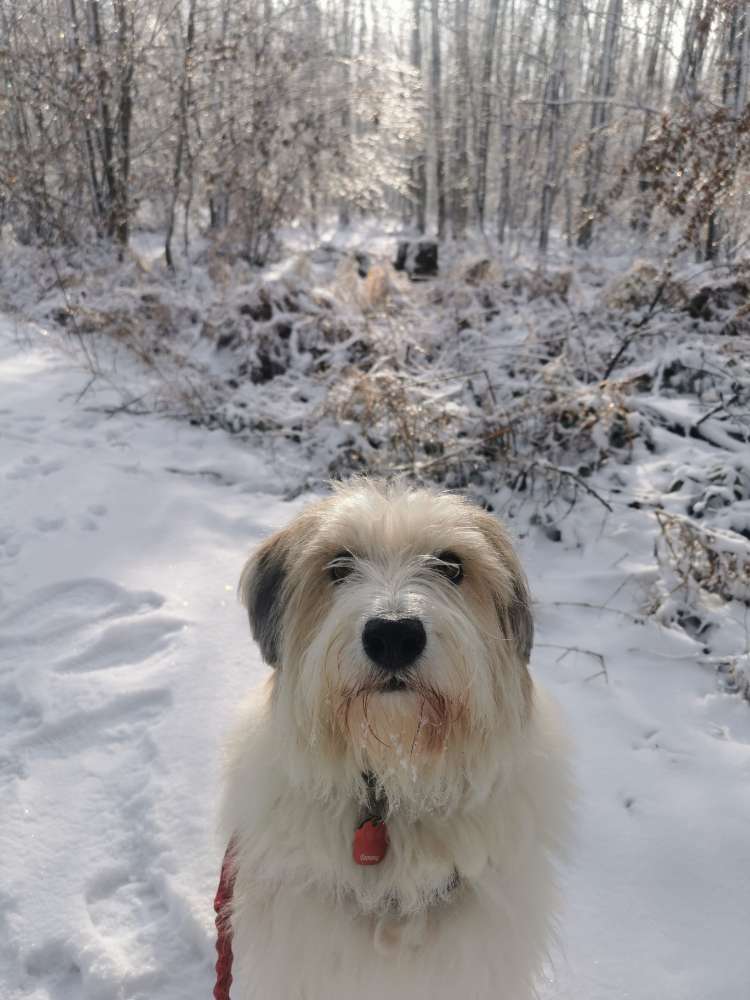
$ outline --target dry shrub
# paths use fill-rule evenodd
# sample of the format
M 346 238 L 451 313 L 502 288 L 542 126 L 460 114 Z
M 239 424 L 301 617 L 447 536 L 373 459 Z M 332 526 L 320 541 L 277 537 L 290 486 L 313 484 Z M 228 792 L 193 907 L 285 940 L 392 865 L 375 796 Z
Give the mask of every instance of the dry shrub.
M 137 333 L 138 320 L 133 311 L 124 308 L 103 310 L 74 304 L 70 304 L 64 308 L 57 309 L 52 314 L 52 318 L 62 326 L 78 334 L 106 334 L 117 339 L 125 339 Z
M 647 308 L 657 301 L 662 305 L 675 309 L 681 309 L 687 306 L 689 298 L 684 286 L 649 261 L 636 260 L 629 270 L 612 281 L 607 287 L 604 293 L 604 301 L 609 308 L 618 310 Z
M 338 421 L 350 421 L 356 423 L 373 449 L 370 459 L 374 467 L 391 466 L 399 462 L 414 464 L 421 458 L 439 453 L 444 449 L 444 442 L 454 421 L 454 415 L 450 407 L 440 404 L 425 387 L 407 375 L 390 370 L 373 371 L 365 373 L 351 369 L 330 392 L 326 408 Z M 378 452 L 383 453 L 380 462 Z
M 474 286 L 494 283 L 499 284 L 503 278 L 503 270 L 499 261 L 486 257 L 474 257 L 461 258 L 447 274 L 447 279 Z
M 363 306 L 366 309 L 382 308 L 386 303 L 394 287 L 395 272 L 390 266 L 382 264 L 375 264 L 370 269 L 364 281 L 364 287 L 362 292 Z
M 382 261 L 373 263 L 369 268 L 366 277 L 362 278 L 359 273 L 359 263 L 354 256 L 346 256 L 337 268 L 332 290 L 339 302 L 365 313 L 387 309 L 391 305 L 400 305 L 401 292 L 408 283 L 408 278 L 397 273 L 389 263 Z
M 572 282 L 572 271 L 565 269 L 557 270 L 522 267 L 504 267 L 498 260 L 488 257 L 469 257 L 460 260 L 449 272 L 447 276 L 448 280 L 471 288 L 494 289 L 517 296 L 525 296 L 528 300 L 541 299 L 556 299 L 567 301 Z
M 572 282 L 572 271 L 568 270 L 553 271 L 545 270 L 521 271 L 510 279 L 510 287 L 517 293 L 525 293 L 530 301 L 539 298 L 546 299 L 559 299 L 563 301 L 567 301 Z
M 732 532 L 701 527 L 689 518 L 657 510 L 656 515 L 661 533 L 657 553 L 662 566 L 674 580 L 677 586 L 688 588 L 693 584 L 710 593 L 718 595 L 727 600 L 735 599 L 750 604 L 750 546 L 744 538 Z

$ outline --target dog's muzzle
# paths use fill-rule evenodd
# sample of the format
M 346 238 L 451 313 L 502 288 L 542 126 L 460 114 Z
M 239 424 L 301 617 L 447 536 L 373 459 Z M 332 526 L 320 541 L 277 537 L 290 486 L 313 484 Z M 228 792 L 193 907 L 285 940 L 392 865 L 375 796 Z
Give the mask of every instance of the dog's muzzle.
M 385 672 L 392 674 L 407 668 L 415 662 L 424 650 L 426 643 L 426 634 L 422 622 L 415 618 L 392 619 L 378 617 L 367 620 L 362 633 L 362 645 L 369 659 Z

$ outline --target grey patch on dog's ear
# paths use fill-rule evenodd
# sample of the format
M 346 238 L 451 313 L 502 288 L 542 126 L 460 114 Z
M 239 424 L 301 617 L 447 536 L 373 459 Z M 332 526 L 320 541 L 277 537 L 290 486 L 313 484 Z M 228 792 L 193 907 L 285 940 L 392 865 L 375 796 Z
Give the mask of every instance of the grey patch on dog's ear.
M 508 610 L 509 621 L 511 630 L 524 663 L 528 664 L 533 646 L 534 638 L 534 624 L 531 606 L 531 597 L 525 579 L 516 577 L 513 588 L 513 600 Z
M 267 544 L 249 560 L 242 573 L 239 589 L 240 598 L 247 609 L 253 637 L 258 644 L 265 662 L 274 667 L 280 667 L 281 649 L 281 637 L 286 575 L 283 556 L 280 544 Z
M 524 665 L 528 665 L 534 640 L 534 627 L 531 598 L 525 574 L 505 529 L 495 518 L 482 512 L 479 525 L 489 543 L 493 547 L 500 559 L 510 569 L 512 584 L 512 595 L 509 603 L 498 601 L 497 610 L 501 626 L 514 642 Z

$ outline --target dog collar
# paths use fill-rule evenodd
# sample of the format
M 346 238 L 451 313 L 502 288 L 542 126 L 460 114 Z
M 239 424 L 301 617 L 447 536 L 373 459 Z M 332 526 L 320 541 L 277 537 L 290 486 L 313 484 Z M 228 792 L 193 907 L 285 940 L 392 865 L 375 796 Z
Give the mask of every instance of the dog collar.
M 386 856 L 389 842 L 388 831 L 385 819 L 388 807 L 385 795 L 378 791 L 377 777 L 371 772 L 363 772 L 362 778 L 366 786 L 367 796 L 366 806 L 354 831 L 352 854 L 354 862 L 361 866 L 371 866 L 379 864 Z M 455 867 L 448 880 L 436 887 L 428 897 L 430 906 L 446 900 L 453 895 L 461 885 L 461 876 Z M 398 909 L 398 900 L 391 900 L 391 905 Z

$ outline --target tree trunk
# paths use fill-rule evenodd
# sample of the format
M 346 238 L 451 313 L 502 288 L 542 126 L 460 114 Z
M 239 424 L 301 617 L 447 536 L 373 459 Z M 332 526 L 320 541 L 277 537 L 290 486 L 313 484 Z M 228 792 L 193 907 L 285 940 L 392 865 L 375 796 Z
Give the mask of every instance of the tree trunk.
M 731 7 L 727 12 L 723 43 L 721 53 L 723 66 L 722 87 L 722 101 L 735 123 L 743 112 L 746 99 L 746 67 L 747 43 L 745 36 L 747 31 L 747 5 L 744 0 L 734 0 Z M 713 260 L 717 258 L 722 242 L 728 230 L 728 223 L 723 212 L 716 208 L 711 214 L 708 221 L 705 249 L 705 260 Z M 731 152 L 733 161 L 730 167 L 732 177 L 736 176 L 736 131 Z
M 81 129 L 83 135 L 91 194 L 93 212 L 95 220 L 100 224 L 104 217 L 104 206 L 97 168 L 96 155 L 90 122 L 87 115 L 84 114 Z M 83 78 L 83 70 L 81 58 L 81 51 L 82 47 L 78 15 L 75 0 L 69 0 L 69 7 L 76 78 L 80 82 Z
M 512 178 L 513 111 L 515 97 L 518 65 L 517 49 L 508 52 L 509 76 L 507 93 L 505 102 L 501 104 L 501 150 L 500 191 L 498 205 L 498 217 L 497 224 L 498 240 L 502 245 L 505 241 L 507 230 L 511 222 L 512 206 L 511 182 Z M 510 0 L 510 28 L 507 36 L 515 42 L 516 0 Z M 506 6 L 504 8 L 501 38 L 505 37 Z
M 341 48 L 342 75 L 343 79 L 341 99 L 341 119 L 342 145 L 348 154 L 352 141 L 352 115 L 351 98 L 352 76 L 351 67 L 352 49 L 352 29 L 351 0 L 343 0 L 343 13 Z M 349 227 L 351 219 L 350 204 L 346 198 L 341 198 L 339 205 L 339 226 Z
M 491 126 L 490 116 L 492 76 L 497 26 L 500 0 L 489 0 L 488 17 L 483 42 L 482 70 L 480 89 L 480 109 L 477 133 L 477 159 L 475 196 L 477 219 L 480 229 L 484 227 L 486 202 L 488 157 Z
M 568 45 L 568 0 L 557 0 L 552 72 L 547 84 L 547 126 L 548 140 L 547 161 L 542 189 L 538 245 L 541 253 L 547 253 L 553 207 L 558 185 L 562 115 L 561 103 L 565 95 L 566 54 Z
M 441 55 L 438 7 L 438 0 L 431 0 L 431 39 L 432 43 L 431 62 L 431 81 L 435 152 L 437 219 L 438 238 L 443 238 L 445 234 L 446 220 L 445 142 L 443 128 Z
M 98 137 L 104 179 L 106 187 L 106 227 L 108 237 L 114 236 L 117 224 L 118 197 L 114 147 L 115 135 L 110 108 L 110 95 L 109 76 L 106 66 L 106 56 L 104 52 L 100 18 L 99 0 L 89 0 L 89 5 L 92 39 L 96 52 L 97 74 L 99 87 L 98 106 L 100 121 L 100 129 Z
M 468 10 L 469 0 L 455 0 L 455 40 L 456 64 L 455 105 L 453 127 L 453 146 L 451 211 L 452 231 L 454 238 L 459 239 L 465 236 L 468 219 L 468 206 L 469 170 L 467 141 L 468 135 L 470 64 L 468 34 Z
M 184 51 L 183 64 L 178 99 L 178 111 L 177 138 L 173 174 L 172 192 L 168 214 L 165 244 L 165 257 L 168 268 L 174 269 L 171 245 L 174 230 L 176 209 L 179 197 L 183 157 L 188 138 L 188 114 L 191 101 L 194 39 L 195 39 L 195 18 L 196 0 L 190 0 L 186 33 L 183 50 Z
M 593 238 L 594 222 L 598 204 L 599 187 L 605 160 L 607 143 L 607 130 L 611 115 L 610 101 L 615 90 L 616 80 L 615 73 L 618 43 L 622 14 L 622 0 L 609 0 L 604 33 L 603 45 L 592 106 L 590 131 L 584 168 L 584 188 L 581 206 L 583 220 L 578 235 L 578 246 L 588 249 Z
M 116 0 L 119 91 L 118 109 L 119 145 L 117 189 L 115 237 L 122 247 L 126 246 L 129 238 L 129 192 L 130 170 L 130 138 L 133 109 L 132 88 L 134 70 L 132 38 L 128 38 L 129 30 L 127 18 L 127 0 Z
M 667 9 L 667 4 L 660 0 L 655 0 L 656 11 L 651 43 L 646 59 L 646 70 L 642 90 L 643 103 L 650 105 L 657 95 L 657 72 Z M 651 185 L 651 178 L 642 173 L 638 181 L 638 191 L 631 223 L 631 228 L 645 234 L 650 226 L 651 212 L 647 198 Z M 641 132 L 640 144 L 645 145 L 652 116 L 646 111 Z
M 427 156 L 424 144 L 424 137 L 420 135 L 420 145 L 413 155 L 411 165 L 411 192 L 416 214 L 416 227 L 419 234 L 424 234 L 426 229 L 427 187 L 427 179 L 426 170 Z M 420 105 L 423 100 L 421 14 L 421 0 L 413 0 L 411 40 L 411 63 L 416 75 Z

